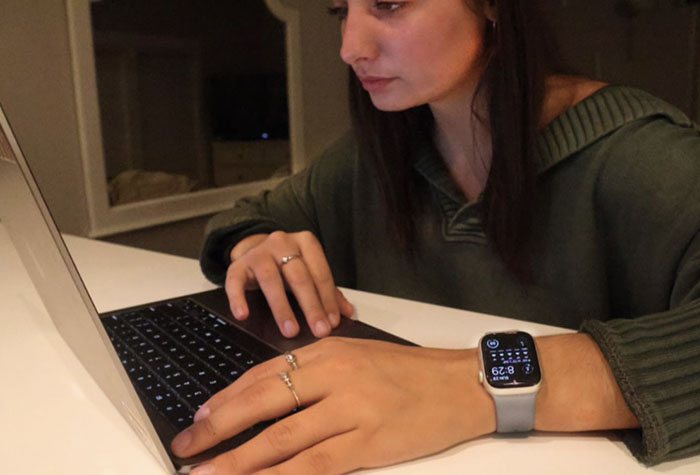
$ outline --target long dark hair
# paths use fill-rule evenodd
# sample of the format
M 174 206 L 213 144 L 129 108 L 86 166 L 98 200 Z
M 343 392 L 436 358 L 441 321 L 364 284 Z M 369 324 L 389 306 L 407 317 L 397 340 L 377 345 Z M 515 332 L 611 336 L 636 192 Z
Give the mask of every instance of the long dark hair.
M 557 59 L 532 0 L 489 0 L 496 5 L 499 20 L 494 24 L 487 20 L 482 56 L 485 66 L 475 97 L 482 93 L 486 99 L 492 146 L 492 159 L 487 182 L 481 198 L 481 209 L 484 231 L 492 247 L 510 271 L 518 278 L 527 278 L 529 267 L 527 245 L 530 236 L 534 202 L 535 181 L 534 154 L 535 137 L 544 99 L 545 75 L 557 69 Z M 361 151 L 368 155 L 385 202 L 390 230 L 395 235 L 397 246 L 414 256 L 419 250 L 416 223 L 418 206 L 415 190 L 415 176 L 411 165 L 412 150 L 419 143 L 432 143 L 434 124 L 432 114 L 427 105 L 397 112 L 383 112 L 374 107 L 368 95 L 350 67 L 349 97 L 353 125 Z M 480 119 L 473 103 L 471 112 Z

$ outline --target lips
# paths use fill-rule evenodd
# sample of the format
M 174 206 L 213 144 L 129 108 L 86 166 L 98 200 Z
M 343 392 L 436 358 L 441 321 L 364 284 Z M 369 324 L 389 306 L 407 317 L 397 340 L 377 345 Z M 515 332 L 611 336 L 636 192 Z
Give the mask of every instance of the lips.
M 386 88 L 395 78 L 380 77 L 374 76 L 358 76 L 358 80 L 359 79 L 364 89 L 370 92 L 380 92 Z

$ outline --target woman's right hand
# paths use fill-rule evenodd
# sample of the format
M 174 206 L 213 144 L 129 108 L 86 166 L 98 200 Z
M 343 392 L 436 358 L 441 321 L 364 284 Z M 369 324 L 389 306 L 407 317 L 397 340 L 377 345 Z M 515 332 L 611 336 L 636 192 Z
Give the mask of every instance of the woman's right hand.
M 351 318 L 355 309 L 335 285 L 331 271 L 320 243 L 310 231 L 288 233 L 277 231 L 270 234 L 257 234 L 246 237 L 234 246 L 231 252 L 231 264 L 227 271 L 225 286 L 232 313 L 237 320 L 245 320 L 249 315 L 249 310 L 245 297 L 245 290 L 260 288 L 265 296 L 280 330 L 284 336 L 291 338 L 298 334 L 299 326 L 286 295 L 285 284 L 294 294 L 305 316 L 312 333 L 318 338 L 326 336 L 340 323 L 341 315 Z

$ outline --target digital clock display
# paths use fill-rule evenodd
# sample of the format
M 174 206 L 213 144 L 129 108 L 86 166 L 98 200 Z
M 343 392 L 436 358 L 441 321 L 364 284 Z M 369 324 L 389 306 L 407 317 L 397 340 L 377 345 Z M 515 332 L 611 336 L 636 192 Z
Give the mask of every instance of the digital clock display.
M 541 378 L 534 340 L 529 334 L 522 332 L 511 332 L 507 333 L 494 333 L 485 335 L 481 341 L 481 350 L 484 366 L 484 376 L 492 387 L 503 388 L 525 387 L 537 385 Z

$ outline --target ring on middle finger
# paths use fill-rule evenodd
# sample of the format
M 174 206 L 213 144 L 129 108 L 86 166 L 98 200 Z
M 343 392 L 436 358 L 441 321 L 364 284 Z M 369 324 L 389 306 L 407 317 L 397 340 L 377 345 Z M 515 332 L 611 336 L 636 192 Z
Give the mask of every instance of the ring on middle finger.
M 292 369 L 293 370 L 294 370 L 298 369 L 298 364 L 296 356 L 291 352 L 287 350 L 284 354 L 285 361 L 289 364 Z
M 291 392 L 295 400 L 296 404 L 296 410 L 301 406 L 300 400 L 296 391 L 287 372 L 283 370 L 279 375 L 281 379 L 286 385 Z

